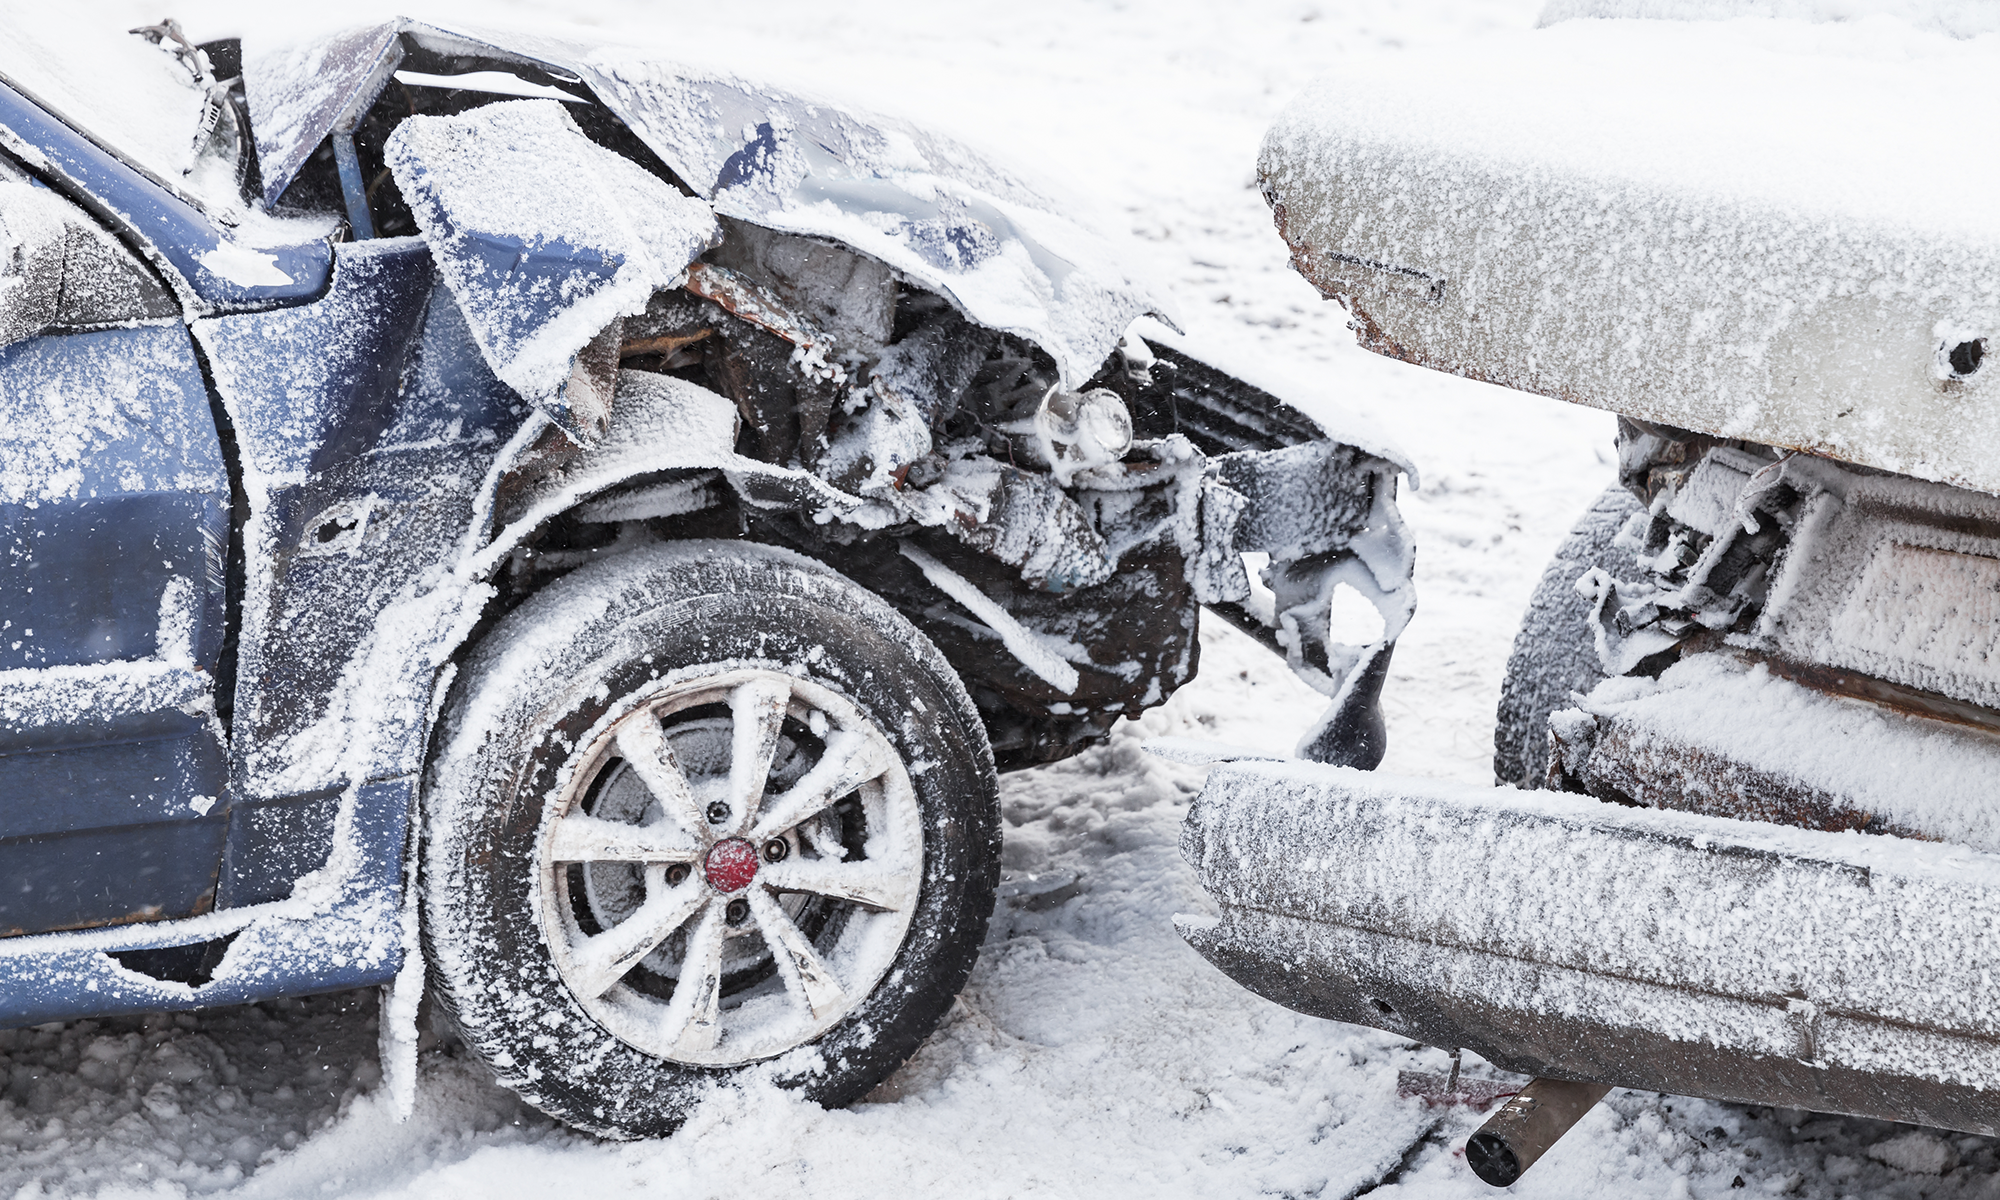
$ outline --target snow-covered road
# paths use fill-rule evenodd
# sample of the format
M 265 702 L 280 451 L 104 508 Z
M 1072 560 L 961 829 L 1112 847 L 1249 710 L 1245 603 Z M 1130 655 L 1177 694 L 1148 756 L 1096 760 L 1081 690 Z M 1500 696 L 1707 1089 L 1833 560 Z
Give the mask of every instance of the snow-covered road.
M 1004 779 L 1009 886 L 973 980 L 943 1030 L 862 1105 L 829 1113 L 772 1090 L 717 1093 L 675 1138 L 625 1146 L 576 1137 L 515 1102 L 445 1043 L 425 1050 L 417 1117 L 399 1125 L 375 1090 L 374 995 L 358 993 L 209 1013 L 0 1032 L 0 1196 L 223 1194 L 237 1196 L 1037 1197 L 1474 1196 L 1489 1192 L 1465 1170 L 1458 1147 L 1479 1118 L 1395 1098 L 1398 1069 L 1440 1069 L 1445 1056 L 1372 1031 L 1306 1020 L 1230 985 L 1175 937 L 1170 916 L 1205 904 L 1175 849 L 1179 821 L 1200 774 L 1143 755 L 1144 738 L 1177 733 L 1287 750 L 1323 703 L 1243 636 L 1210 622 L 1199 682 L 1080 759 Z M 1611 479 L 1609 416 L 1388 363 L 1355 349 L 1341 313 L 1290 272 L 1251 175 L 1258 139 L 1276 110 L 1311 77 L 1351 59 L 1533 22 L 1537 0 L 1236 0 L 1229 4 L 1032 0 L 964 6 L 851 3 L 657 4 L 631 0 L 457 0 L 409 14 L 573 29 L 664 44 L 673 52 L 922 119 L 1039 171 L 1109 231 L 1136 238 L 1190 333 L 1338 425 L 1342 409 L 1368 418 L 1419 462 L 1424 486 L 1402 500 L 1418 540 L 1421 605 L 1386 690 L 1392 745 L 1386 771 L 1488 780 L 1491 716 L 1509 640 L 1537 574 L 1567 525 Z M 1988 1195 L 2000 1190 L 1991 1143 L 1868 1123 L 1616 1092 L 1514 1190 L 1523 1196 Z M 183 0 L 175 13 L 198 39 L 304 19 L 222 0 Z M 155 0 L 115 0 L 102 18 L 130 25 L 159 18 Z M 350 21 L 381 7 L 343 5 Z

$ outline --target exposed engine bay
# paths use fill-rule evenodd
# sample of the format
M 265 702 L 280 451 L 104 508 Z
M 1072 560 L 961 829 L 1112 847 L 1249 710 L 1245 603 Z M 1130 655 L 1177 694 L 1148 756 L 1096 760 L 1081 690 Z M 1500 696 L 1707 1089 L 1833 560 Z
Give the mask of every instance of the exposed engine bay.
M 411 22 L 353 35 L 337 70 L 304 79 L 284 74 L 281 54 L 245 64 L 249 102 L 312 115 L 275 136 L 258 124 L 262 190 L 282 210 L 345 215 L 355 233 L 425 238 L 487 361 L 551 422 L 500 476 L 493 529 L 514 528 L 501 609 L 590 557 L 649 538 L 735 536 L 787 545 L 828 563 L 889 599 L 943 649 L 972 690 L 1003 768 L 1062 759 L 1105 735 L 1116 719 L 1161 703 L 1196 670 L 1196 609 L 1204 603 L 1263 640 L 1336 705 L 1307 739 L 1316 756 L 1373 763 L 1385 744 L 1376 701 L 1392 644 L 1413 608 L 1410 546 L 1393 504 L 1398 462 L 1333 440 L 1288 404 L 1129 324 L 1155 307 L 1137 286 L 1085 254 L 1027 185 L 925 135 L 938 174 L 912 180 L 864 119 L 777 94 L 750 95 L 766 118 L 733 155 L 687 137 L 675 113 L 724 117 L 745 98 L 726 83 L 688 75 L 662 99 L 658 77 L 571 63 L 555 45 L 525 53 Z M 542 512 L 552 475 L 605 477 L 603 444 L 646 375 L 694 383 L 734 404 L 728 451 L 702 469 L 626 453 L 617 486 L 584 507 Z M 1384 616 L 1382 641 L 1362 648 L 1328 644 L 1329 605 L 1340 585 L 1360 591 Z M 323 124 L 332 132 L 311 154 L 296 153 Z M 1267 555 L 1253 583 L 1242 556 Z
M 944 651 L 970 685 L 1004 768 L 1065 758 L 1105 735 L 1118 718 L 1161 703 L 1197 670 L 1197 608 L 1206 601 L 1284 650 L 1273 620 L 1254 617 L 1241 552 L 1282 553 L 1273 576 L 1326 574 L 1345 548 L 1330 532 L 1369 525 L 1377 488 L 1393 488 L 1393 469 L 1355 449 L 1318 441 L 1311 424 L 1276 400 L 1180 352 L 1131 335 L 1082 391 L 1064 390 L 1049 357 L 1021 339 L 977 327 L 939 297 L 899 281 L 884 266 L 840 247 L 725 220 L 723 243 L 690 268 L 684 288 L 655 295 L 644 313 L 620 324 L 619 367 L 686 380 L 728 397 L 737 409 L 736 453 L 818 481 L 830 492 L 804 491 L 767 477 L 763 489 L 733 490 L 717 470 L 639 481 L 552 525 L 515 552 L 508 581 L 523 594 L 600 547 L 636 536 L 688 536 L 688 530 L 781 543 L 825 560 L 895 603 Z M 1290 617 L 1298 661 L 1330 683 L 1323 595 L 1296 595 Z M 1244 495 L 1262 489 L 1328 499 L 1307 522 L 1243 521 Z M 559 458 L 568 448 L 550 436 L 543 451 Z M 1299 449 L 1273 462 L 1266 451 Z

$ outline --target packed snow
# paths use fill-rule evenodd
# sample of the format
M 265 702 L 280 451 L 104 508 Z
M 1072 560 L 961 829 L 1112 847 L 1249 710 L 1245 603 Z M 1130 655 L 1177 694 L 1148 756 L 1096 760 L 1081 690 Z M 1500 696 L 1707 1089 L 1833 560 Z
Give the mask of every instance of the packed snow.
M 612 1191 L 664 1196 L 1324 1196 L 1482 1197 L 1459 1149 L 1480 1116 L 1396 1097 L 1399 1069 L 1446 1070 L 1446 1057 L 1389 1035 L 1295 1016 L 1232 985 L 1175 936 L 1171 915 L 1208 909 L 1177 849 L 1180 820 L 1203 772 L 1144 754 L 1147 737 L 1189 735 L 1285 754 L 1326 706 L 1276 659 L 1218 622 L 1206 624 L 1199 680 L 1080 759 L 1003 780 L 1007 881 L 983 957 L 955 1012 L 919 1054 L 859 1106 L 826 1112 L 774 1091 L 717 1092 L 672 1139 L 608 1145 L 565 1131 L 519 1103 L 446 1039 L 424 1033 L 414 1117 L 399 1124 L 377 1068 L 376 995 L 355 993 L 166 1017 L 102 1019 L 0 1033 L 0 1196 L 499 1196 Z M 1301 385 L 1284 393 L 1333 417 L 1348 403 L 1420 461 L 1425 487 L 1400 498 L 1417 545 L 1422 608 L 1399 645 L 1384 697 L 1392 744 L 1384 770 L 1484 784 L 1490 777 L 1492 712 L 1511 635 L 1548 555 L 1613 474 L 1609 416 L 1377 359 L 1355 348 L 1343 313 L 1290 271 L 1253 177 L 1259 139 L 1285 103 L 1328 67 L 1373 63 L 1392 71 L 1409 51 L 1533 26 L 1536 0 L 1248 0 L 1224 7 L 1181 2 L 1148 10 L 1044 0 L 910 12 L 886 1 L 667 7 L 631 0 L 451 2 L 412 15 L 525 23 L 569 36 L 650 39 L 670 53 L 925 121 L 1069 188 L 1082 218 L 1141 243 L 1190 331 Z M 1513 1190 L 1522 1196 L 1989 1196 L 2000 1176 L 1993 1142 L 1878 1123 L 1616 1091 Z M 197 38 L 242 31 L 253 9 L 227 0 L 187 0 L 176 13 Z M 120 29 L 159 18 L 152 1 L 116 0 L 104 20 Z M 373 1 L 342 8 L 348 21 L 393 16 Z

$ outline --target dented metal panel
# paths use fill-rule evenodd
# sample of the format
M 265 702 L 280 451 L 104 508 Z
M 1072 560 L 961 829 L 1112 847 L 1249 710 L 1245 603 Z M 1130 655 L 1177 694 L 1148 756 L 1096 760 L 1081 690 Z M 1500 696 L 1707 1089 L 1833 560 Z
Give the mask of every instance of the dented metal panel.
M 1819 832 L 1604 804 L 1588 798 L 1375 776 L 1301 764 L 1238 763 L 1214 769 L 1184 828 L 1183 851 L 1222 910 L 1219 919 L 1180 918 L 1183 935 L 1229 975 L 1261 994 L 1311 1015 L 1375 1026 L 1434 1045 L 1469 1048 L 1507 1071 L 1910 1121 L 1988 1134 L 2000 1128 L 2000 999 L 1986 966 L 2000 948 L 2000 859 L 1959 847 Z
M 366 87 L 375 58 L 397 36 L 442 57 L 511 60 L 581 82 L 718 214 L 783 232 L 840 241 L 948 298 L 980 324 L 1027 338 L 1051 354 L 1067 387 L 1078 387 L 1093 374 L 1134 318 L 1162 307 L 1107 245 L 1066 216 L 1063 205 L 963 146 L 900 122 L 858 114 L 839 105 L 659 60 L 617 47 L 594 46 L 523 34 L 463 32 L 403 20 L 308 45 L 246 48 L 245 70 L 268 202 L 281 194 L 344 109 Z
M 608 395 L 595 405 L 579 404 L 573 377 L 578 353 L 616 319 L 641 313 L 654 293 L 678 285 L 688 264 L 719 239 L 719 229 L 708 209 L 632 162 L 589 141 L 559 104 L 546 99 L 497 103 L 456 117 L 411 117 L 390 137 L 385 157 L 494 374 L 525 398 L 543 407 L 578 441 L 600 436 L 608 416 Z

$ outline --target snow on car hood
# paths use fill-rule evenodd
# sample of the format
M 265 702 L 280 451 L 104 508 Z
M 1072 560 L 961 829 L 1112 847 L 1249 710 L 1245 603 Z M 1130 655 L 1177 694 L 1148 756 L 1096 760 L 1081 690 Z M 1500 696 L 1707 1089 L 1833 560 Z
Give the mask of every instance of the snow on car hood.
M 386 145 L 386 159 L 489 366 L 499 378 L 532 403 L 562 408 L 575 357 L 610 321 L 642 311 L 651 295 L 684 280 L 686 266 L 719 239 L 719 226 L 708 208 L 632 162 L 591 142 L 556 101 L 539 99 L 496 103 L 453 117 L 412 116 L 396 128 Z
M 405 20 L 292 46 L 245 45 L 245 74 L 267 203 L 276 200 L 335 124 L 385 82 L 400 39 L 445 54 L 517 61 L 579 80 L 717 213 L 783 232 L 832 239 L 878 259 L 912 280 L 945 296 L 979 324 L 1021 336 L 1049 352 L 1069 387 L 1078 387 L 1096 371 L 1135 317 L 1163 310 L 1105 243 L 1061 212 L 1058 203 L 963 146 L 913 127 L 718 73 L 697 70 L 626 49 L 515 33 L 460 33 Z
M 1807 450 L 1912 476 L 2000 492 L 2000 342 L 2000 226 L 1992 218 L 2000 161 L 1965 144 L 1963 131 L 2000 124 L 2000 45 L 1991 37 L 1957 40 L 1879 15 L 1855 22 L 1583 20 L 1343 71 L 1319 81 L 1281 116 L 1266 138 L 1259 170 L 1299 267 L 1327 293 L 1347 297 L 1365 345 L 1406 361 L 1694 430 Z

